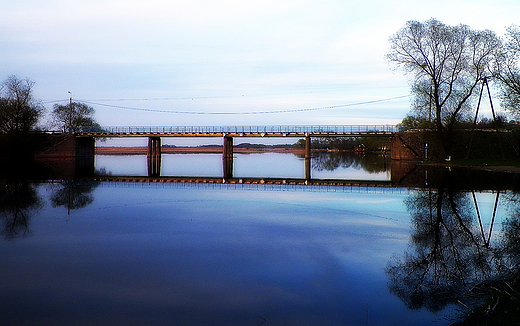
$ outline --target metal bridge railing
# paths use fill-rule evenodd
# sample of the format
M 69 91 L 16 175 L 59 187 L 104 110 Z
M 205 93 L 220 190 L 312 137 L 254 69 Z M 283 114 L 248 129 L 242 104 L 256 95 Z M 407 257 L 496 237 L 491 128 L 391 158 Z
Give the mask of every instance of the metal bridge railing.
M 394 125 L 266 125 L 262 126 L 131 126 L 109 127 L 102 128 L 104 133 L 186 133 L 201 134 L 205 133 L 209 134 L 222 133 L 313 133 L 331 133 L 338 134 L 361 133 L 390 133 L 397 132 L 398 128 Z

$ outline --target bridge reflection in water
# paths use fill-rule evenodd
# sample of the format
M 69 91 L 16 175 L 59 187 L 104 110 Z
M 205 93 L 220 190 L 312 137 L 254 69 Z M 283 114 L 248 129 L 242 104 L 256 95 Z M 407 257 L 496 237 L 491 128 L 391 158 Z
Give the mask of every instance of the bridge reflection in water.
M 449 187 L 453 189 L 484 191 L 509 190 L 520 191 L 520 174 L 506 172 L 494 173 L 490 171 L 421 164 L 410 162 L 392 160 L 389 164 L 390 180 L 358 180 L 348 179 L 348 175 L 343 179 L 313 179 L 310 172 L 313 158 L 304 159 L 305 169 L 305 175 L 300 178 L 274 178 L 267 176 L 233 178 L 233 157 L 223 158 L 223 166 L 222 177 L 176 176 L 164 176 L 160 174 L 161 160 L 159 155 L 154 158 L 148 160 L 148 175 L 138 176 L 114 176 L 95 170 L 95 160 L 91 158 L 84 158 L 54 159 L 42 160 L 44 166 L 32 166 L 25 168 L 18 164 L 6 167 L 0 174 L 6 174 L 6 178 L 12 177 L 13 174 L 27 174 L 31 180 L 73 180 L 136 183 L 151 183 L 164 184 L 185 183 L 198 184 L 273 185 L 282 187 L 289 186 L 328 186 L 341 187 L 400 188 L 415 188 L 419 189 L 441 187 Z M 318 156 L 313 159 L 318 161 Z M 14 173 L 20 169 L 19 173 Z
M 385 177 L 381 179 L 369 179 L 365 180 L 353 179 L 348 179 L 348 171 L 345 178 L 330 178 L 320 179 L 312 178 L 311 172 L 313 168 L 313 163 L 315 160 L 314 167 L 320 170 L 319 166 L 329 163 L 323 161 L 323 156 L 329 158 L 335 158 L 341 162 L 346 157 L 352 159 L 346 164 L 356 166 L 363 158 L 345 154 L 331 153 L 316 153 L 315 158 L 293 153 L 286 153 L 280 154 L 300 157 L 300 159 L 292 161 L 294 163 L 303 162 L 304 168 L 301 177 L 296 176 L 288 177 L 281 176 L 275 177 L 266 172 L 265 176 L 261 174 L 254 177 L 244 176 L 243 170 L 240 177 L 235 177 L 233 166 L 234 158 L 233 153 L 224 153 L 222 156 L 222 163 L 221 176 L 187 175 L 162 175 L 162 171 L 161 167 L 162 159 L 162 155 L 148 156 L 146 158 L 148 175 L 137 176 L 134 174 L 130 175 L 118 174 L 114 175 L 108 174 L 99 174 L 87 176 L 83 176 L 82 180 L 117 182 L 141 182 L 164 183 L 189 183 L 212 184 L 255 184 L 278 185 L 335 186 L 357 186 L 380 187 L 391 187 L 393 182 Z M 387 165 L 379 162 L 381 160 L 385 160 L 384 156 L 380 156 L 377 164 Z M 276 158 L 272 161 L 276 164 Z M 196 156 L 205 154 L 195 154 Z M 334 170 L 340 166 L 336 166 Z M 301 170 L 297 168 L 293 170 Z
M 207 184 L 224 184 L 247 185 L 264 185 L 287 186 L 332 186 L 355 187 L 386 188 L 390 188 L 394 187 L 391 181 L 363 180 L 322 179 L 310 179 L 312 180 L 289 178 L 235 178 L 227 179 L 212 177 L 186 177 L 176 176 L 154 177 L 124 176 L 93 176 L 89 177 L 78 178 L 83 181 L 114 182 L 139 183 L 161 183 L 165 184 L 184 183 Z
M 498 191 L 507 190 L 520 191 L 520 174 L 508 172 L 494 172 L 485 170 L 417 164 L 412 162 L 406 162 L 392 161 L 390 165 L 390 180 L 331 179 L 316 179 L 310 178 L 310 173 L 304 178 L 243 177 L 238 178 L 230 177 L 223 177 L 181 176 L 118 176 L 94 174 L 81 176 L 75 179 L 86 181 L 132 183 L 179 184 L 222 185 L 235 185 L 239 186 L 260 185 L 271 185 L 277 187 L 305 187 L 312 188 L 329 187 L 348 188 L 356 187 L 363 188 L 378 188 L 382 189 L 395 188 L 423 189 L 442 188 L 447 187 L 451 189 L 463 191 Z M 305 159 L 306 165 L 310 167 L 310 159 Z

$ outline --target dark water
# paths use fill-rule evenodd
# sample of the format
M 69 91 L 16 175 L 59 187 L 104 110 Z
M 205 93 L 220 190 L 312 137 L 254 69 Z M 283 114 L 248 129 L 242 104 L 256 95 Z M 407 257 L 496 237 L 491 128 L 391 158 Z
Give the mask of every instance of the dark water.
M 383 160 L 372 159 L 321 157 L 313 161 L 312 178 L 395 180 L 395 175 L 413 187 L 365 187 L 241 184 L 123 182 L 89 182 L 88 178 L 60 179 L 47 171 L 58 163 L 20 169 L 3 162 L 3 173 L 0 185 L 0 258 L 0 325 L 449 325 L 473 318 L 484 320 L 490 315 L 494 321 L 516 320 L 518 263 L 520 255 L 520 209 L 516 175 L 448 170 L 427 171 L 423 168 L 397 169 Z M 277 177 L 300 178 L 304 175 L 302 159 L 289 154 L 261 154 L 235 157 L 234 171 L 235 177 Z M 162 174 L 170 175 L 220 176 L 223 171 L 221 155 L 162 155 Z M 115 175 L 147 175 L 146 157 L 96 157 L 96 172 Z M 419 175 L 431 177 L 417 181 Z

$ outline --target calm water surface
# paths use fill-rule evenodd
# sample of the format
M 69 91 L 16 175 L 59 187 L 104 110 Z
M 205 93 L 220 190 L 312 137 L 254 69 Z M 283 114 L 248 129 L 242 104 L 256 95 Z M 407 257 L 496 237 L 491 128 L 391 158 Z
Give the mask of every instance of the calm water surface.
M 234 176 L 238 178 L 249 177 L 297 178 L 304 178 L 305 174 L 304 158 L 292 154 L 278 153 L 262 153 L 260 154 L 235 154 L 233 166 L 234 170 Z M 320 179 L 349 179 L 372 180 L 390 180 L 389 166 L 385 166 L 385 159 L 377 158 L 373 161 L 366 163 L 374 168 L 366 170 L 359 162 L 366 162 L 359 158 L 336 156 L 330 160 L 332 156 L 323 154 L 313 160 L 312 169 L 312 177 Z M 222 154 L 163 154 L 161 164 L 161 174 L 167 176 L 190 176 L 221 177 L 223 172 Z M 96 168 L 105 170 L 113 175 L 126 176 L 142 176 L 147 175 L 146 156 L 135 155 L 129 156 L 97 155 L 96 160 Z
M 514 224 L 505 223 L 516 216 L 515 192 L 504 190 L 496 207 L 497 191 L 450 192 L 437 189 L 367 188 L 171 183 L 135 183 L 68 181 L 34 182 L 7 177 L 2 183 L 1 213 L 3 238 L 0 242 L 0 325 L 450 325 L 468 313 L 456 301 L 464 298 L 465 284 L 508 274 L 486 247 L 502 248 L 501 260 L 508 254 L 504 241 L 514 240 Z M 236 176 L 261 176 L 303 177 L 303 161 L 296 157 L 238 155 L 234 167 Z M 221 155 L 163 155 L 162 172 L 167 175 L 221 176 Z M 96 158 L 96 168 L 115 175 L 147 175 L 146 162 L 140 157 L 105 156 Z M 374 176 L 371 172 L 344 167 L 330 173 L 316 165 L 314 173 L 324 178 Z M 445 215 L 442 223 L 431 223 L 436 208 Z M 474 216 L 473 202 L 478 202 L 482 228 Z M 374 173 L 384 180 L 389 178 L 388 171 Z M 489 263 L 482 267 L 475 257 Z M 461 274 L 468 280 L 461 285 Z

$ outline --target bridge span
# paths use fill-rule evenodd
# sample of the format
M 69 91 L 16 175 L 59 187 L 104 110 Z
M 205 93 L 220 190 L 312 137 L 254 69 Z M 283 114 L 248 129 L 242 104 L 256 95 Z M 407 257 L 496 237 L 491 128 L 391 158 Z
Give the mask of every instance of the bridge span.
M 160 127 L 154 126 L 141 127 L 135 126 L 104 127 L 102 131 L 84 131 L 76 133 L 76 137 L 101 137 L 105 138 L 118 137 L 299 137 L 349 137 L 372 136 L 390 136 L 398 131 L 396 126 L 392 125 L 267 125 L 265 126 L 164 126 Z
M 303 138 L 305 146 L 305 158 L 311 158 L 311 138 L 336 137 L 388 137 L 394 139 L 399 130 L 396 125 L 267 125 L 265 126 L 165 126 L 161 127 L 153 126 L 128 126 L 104 127 L 100 130 L 84 130 L 72 133 L 60 133 L 48 132 L 53 139 L 47 143 L 51 144 L 37 155 L 41 157 L 93 157 L 95 153 L 95 138 L 119 138 L 144 137 L 148 138 L 148 146 L 147 157 L 152 158 L 161 156 L 161 138 L 166 137 L 188 138 L 193 137 L 219 137 L 223 139 L 222 148 L 223 159 L 229 159 L 233 157 L 233 138 L 245 138 L 250 137 Z M 405 147 L 410 147 L 410 142 L 401 141 L 398 146 Z
M 267 126 L 168 126 L 158 127 L 154 126 L 142 127 L 105 127 L 100 131 L 87 131 L 77 132 L 73 135 L 79 140 L 91 140 L 77 142 L 85 144 L 95 144 L 94 138 L 139 137 L 148 137 L 148 149 L 147 154 L 149 158 L 161 157 L 161 137 L 223 137 L 222 153 L 225 160 L 231 159 L 233 155 L 233 138 L 240 137 L 288 137 L 305 138 L 305 158 L 311 158 L 311 137 L 350 137 L 391 136 L 397 131 L 397 127 L 393 125 L 269 125 Z

